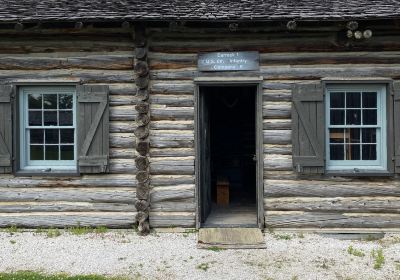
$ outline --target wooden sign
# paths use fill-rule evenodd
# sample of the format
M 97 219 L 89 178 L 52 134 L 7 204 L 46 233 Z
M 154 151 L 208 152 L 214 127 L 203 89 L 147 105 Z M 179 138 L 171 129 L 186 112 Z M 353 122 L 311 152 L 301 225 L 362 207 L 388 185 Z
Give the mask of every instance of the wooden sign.
M 259 70 L 259 53 L 255 51 L 250 51 L 248 52 L 217 52 L 205 53 L 199 54 L 198 63 L 198 71 L 244 71 Z

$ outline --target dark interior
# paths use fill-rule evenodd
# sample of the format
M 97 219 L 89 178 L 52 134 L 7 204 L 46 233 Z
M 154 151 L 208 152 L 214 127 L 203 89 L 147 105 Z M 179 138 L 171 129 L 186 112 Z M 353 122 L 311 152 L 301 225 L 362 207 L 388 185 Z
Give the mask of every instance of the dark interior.
M 256 174 L 255 147 L 256 143 L 255 132 L 255 86 L 239 87 L 228 86 L 226 87 L 209 87 L 206 91 L 209 110 L 210 128 L 211 192 L 213 208 L 218 207 L 216 204 L 216 187 L 218 179 L 224 178 L 229 181 L 229 207 L 256 205 Z

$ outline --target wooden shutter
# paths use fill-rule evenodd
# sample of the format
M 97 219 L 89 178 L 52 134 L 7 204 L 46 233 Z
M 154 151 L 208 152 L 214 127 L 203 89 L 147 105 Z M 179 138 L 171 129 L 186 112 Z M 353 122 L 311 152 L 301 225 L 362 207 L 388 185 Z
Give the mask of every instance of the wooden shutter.
M 13 88 L 13 85 L 0 85 L 0 173 L 12 173 L 12 119 L 11 100 L 11 96 Z
M 393 124 L 394 130 L 393 128 L 394 138 L 394 148 L 395 156 L 394 160 L 395 168 L 395 173 L 400 173 L 400 81 L 394 81 L 393 84 L 394 103 L 393 116 Z
M 80 173 L 103 173 L 108 172 L 109 150 L 109 116 L 108 95 L 109 91 L 108 86 L 100 85 L 83 85 L 81 86 L 77 86 L 77 100 L 78 104 L 77 109 L 78 152 L 78 163 Z
M 293 156 L 293 166 L 296 171 L 303 174 L 318 173 L 324 173 L 324 162 L 325 110 L 323 89 L 321 83 L 314 83 L 312 84 L 297 84 L 293 86 L 292 95 L 292 134 Z

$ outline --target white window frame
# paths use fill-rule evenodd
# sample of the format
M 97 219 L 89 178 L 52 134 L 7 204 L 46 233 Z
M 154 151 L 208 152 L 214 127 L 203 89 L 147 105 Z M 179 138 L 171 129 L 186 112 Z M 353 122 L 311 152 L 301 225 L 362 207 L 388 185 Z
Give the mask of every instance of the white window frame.
M 325 109 L 326 115 L 325 122 L 326 132 L 325 130 L 326 168 L 327 171 L 350 171 L 358 173 L 376 171 L 387 171 L 387 109 L 387 98 L 386 85 L 380 84 L 333 84 L 326 86 L 325 97 Z M 347 91 L 362 92 L 377 92 L 377 125 L 367 126 L 369 125 L 330 125 L 330 92 L 345 92 Z M 377 152 L 377 160 L 330 160 L 330 145 L 329 128 L 350 128 L 355 127 L 360 128 L 377 127 L 379 132 L 376 134 Z
M 19 86 L 19 106 L 20 118 L 19 122 L 20 130 L 19 128 L 20 138 L 19 144 L 20 162 L 19 167 L 21 171 L 44 171 L 48 172 L 67 171 L 77 172 L 77 166 L 77 110 L 76 91 L 75 86 L 61 85 L 34 85 L 30 86 Z M 33 93 L 44 94 L 59 94 L 61 93 L 72 94 L 73 98 L 73 126 L 63 127 L 65 126 L 50 126 L 55 129 L 66 128 L 74 128 L 74 160 L 29 160 L 29 156 L 30 148 L 29 149 L 30 142 L 28 130 L 29 130 L 28 117 L 28 95 Z M 36 128 L 43 128 L 47 126 L 35 127 Z

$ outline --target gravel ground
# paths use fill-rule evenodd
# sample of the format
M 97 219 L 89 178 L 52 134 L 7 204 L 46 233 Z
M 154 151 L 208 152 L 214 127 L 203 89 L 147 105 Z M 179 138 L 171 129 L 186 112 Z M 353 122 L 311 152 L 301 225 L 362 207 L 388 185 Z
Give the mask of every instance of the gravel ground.
M 123 275 L 133 279 L 287 279 L 291 280 L 310 279 L 344 279 L 371 279 L 400 280 L 400 235 L 386 235 L 383 239 L 376 241 L 363 241 L 341 240 L 310 234 L 301 235 L 276 233 L 267 233 L 264 238 L 268 249 L 238 250 L 208 250 L 196 248 L 197 233 L 163 233 L 153 234 L 147 237 L 141 237 L 132 232 L 119 232 L 98 234 L 73 235 L 66 232 L 57 237 L 47 237 L 46 233 L 35 233 L 31 232 L 17 233 L 0 232 L 0 271 L 7 272 L 19 270 L 38 270 L 51 273 L 64 272 L 72 274 L 88 274 Z M 375 260 L 371 255 L 372 250 L 377 251 L 383 249 L 384 263 L 381 269 L 374 269 Z M 357 251 L 361 251 L 365 256 L 355 256 L 348 252 L 350 246 Z

